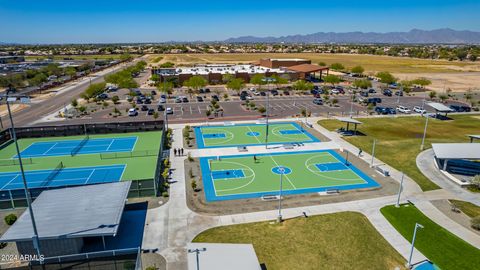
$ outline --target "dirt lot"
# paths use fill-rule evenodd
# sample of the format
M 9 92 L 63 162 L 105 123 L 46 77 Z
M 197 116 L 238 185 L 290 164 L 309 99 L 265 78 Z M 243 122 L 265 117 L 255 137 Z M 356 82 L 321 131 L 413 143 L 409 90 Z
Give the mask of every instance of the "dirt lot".
M 200 179 L 201 172 L 200 171 L 198 159 L 190 163 L 187 158 L 185 162 L 187 200 L 187 205 L 193 211 L 204 214 L 220 215 L 252 212 L 277 209 L 278 201 L 263 201 L 259 198 L 220 201 L 216 202 L 206 202 L 203 190 L 203 183 Z M 382 186 L 379 188 L 342 191 L 338 194 L 332 195 L 320 195 L 315 193 L 285 196 L 281 204 L 286 208 L 289 208 L 321 204 L 356 200 L 393 195 L 398 191 L 398 184 L 391 178 L 381 176 L 369 167 L 366 163 L 355 157 L 353 159 L 354 154 L 350 154 L 349 161 L 358 168 L 365 172 Z M 193 191 L 191 184 L 191 179 L 196 179 L 197 185 L 197 192 Z M 189 172 L 191 168 L 194 178 L 190 177 Z M 342 156 L 346 153 L 340 153 Z
M 428 88 L 436 91 L 441 92 L 446 89 L 450 89 L 456 92 L 460 92 L 465 91 L 470 89 L 476 91 L 474 92 L 480 93 L 480 72 L 457 72 L 451 73 L 442 72 L 440 73 L 418 73 L 414 74 L 406 73 L 394 73 L 394 77 L 395 76 L 403 80 L 413 79 L 419 77 L 423 77 L 427 78 L 433 82 Z

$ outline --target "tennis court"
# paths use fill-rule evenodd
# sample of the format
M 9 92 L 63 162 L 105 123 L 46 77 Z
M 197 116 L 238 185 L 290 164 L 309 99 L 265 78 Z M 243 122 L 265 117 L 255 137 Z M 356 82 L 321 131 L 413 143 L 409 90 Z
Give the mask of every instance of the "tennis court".
M 198 148 L 208 148 L 236 146 L 261 145 L 265 143 L 267 131 L 267 124 L 256 124 L 252 123 L 250 124 L 220 125 L 214 126 L 198 126 L 194 128 Z M 319 140 L 307 131 L 300 125 L 294 122 L 283 122 L 281 123 L 270 123 L 268 130 L 268 144 L 297 143 L 302 143 L 319 142 Z
M 81 140 L 69 140 L 47 141 L 40 141 L 34 142 L 21 152 L 22 158 L 42 157 L 71 155 L 94 154 L 109 152 L 130 152 L 134 148 L 138 138 L 136 137 L 110 138 L 90 138 L 88 137 Z M 13 158 L 17 158 L 16 154 Z
M 80 167 L 66 168 L 60 164 L 57 168 L 50 170 L 33 170 L 25 172 L 25 177 L 29 188 L 44 188 L 65 186 L 80 185 L 114 182 L 120 181 L 124 172 L 126 165 L 97 166 L 89 167 Z M 23 189 L 23 181 L 20 172 L 0 172 L 0 186 L 2 191 L 9 190 Z
M 378 183 L 354 166 L 333 150 L 318 150 L 312 151 L 265 154 L 251 155 L 242 155 L 200 158 L 200 163 L 205 193 L 207 201 L 215 201 L 261 197 L 267 195 L 278 195 L 280 187 L 280 176 L 282 176 L 283 194 L 298 194 L 336 190 L 345 190 L 380 187 Z

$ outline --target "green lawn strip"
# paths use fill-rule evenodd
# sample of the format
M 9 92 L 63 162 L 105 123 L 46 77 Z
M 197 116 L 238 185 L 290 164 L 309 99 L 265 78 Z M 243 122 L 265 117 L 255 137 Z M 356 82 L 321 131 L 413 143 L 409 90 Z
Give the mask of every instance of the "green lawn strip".
M 381 212 L 385 217 L 408 242 L 412 240 L 415 223 L 421 223 L 425 228 L 417 230 L 417 235 L 415 243 L 415 247 L 430 260 L 440 267 L 442 270 L 471 269 L 477 269 L 480 264 L 480 250 L 472 246 L 466 242 L 435 223 L 427 217 L 413 205 L 407 204 L 397 208 L 394 205 L 382 207 Z
M 81 154 L 74 156 L 54 156 L 35 158 L 32 159 L 33 163 L 24 165 L 26 171 L 37 170 L 53 169 L 62 161 L 66 168 L 117 165 L 127 164 L 121 180 L 128 180 L 149 179 L 154 177 L 157 160 L 157 156 L 150 156 L 127 158 L 102 159 L 99 153 L 95 154 Z M 160 144 L 162 132 L 145 132 L 131 133 L 111 134 L 91 135 L 89 139 L 104 138 L 117 138 L 137 136 L 138 138 L 133 151 L 158 151 Z M 31 144 L 35 142 L 46 141 L 75 140 L 82 140 L 85 136 L 52 137 L 19 139 L 20 152 Z M 0 159 L 9 159 L 16 154 L 15 145 L 11 144 L 0 151 Z M 12 166 L 0 166 L 0 172 L 15 172 L 20 170 L 17 164 Z
M 473 218 L 479 216 L 480 216 L 480 207 L 476 205 L 469 202 L 457 200 L 450 199 L 452 200 L 448 200 L 452 203 L 457 207 L 465 214 L 471 218 Z
M 260 262 L 265 264 L 268 269 L 393 269 L 397 267 L 404 269 L 405 261 L 372 226 L 366 217 L 361 214 L 352 212 L 338 213 L 286 220 L 280 225 L 267 222 L 261 222 L 220 227 L 210 229 L 196 236 L 193 242 L 221 243 L 252 243 Z
M 359 126 L 358 130 L 367 136 L 357 136 L 345 137 L 346 140 L 366 152 L 371 153 L 373 139 L 377 139 L 375 152 L 375 156 L 398 170 L 403 171 L 410 177 L 419 184 L 423 191 L 438 189 L 439 187 L 422 174 L 416 165 L 416 158 L 420 152 L 420 146 L 424 129 L 425 122 L 425 118 L 421 117 L 399 117 L 393 118 L 388 117 L 384 118 L 365 118 L 359 119 L 363 124 Z M 470 142 L 466 134 L 476 134 L 480 125 L 480 120 L 478 116 L 466 115 L 453 115 L 453 121 L 447 121 L 433 120 L 429 121 L 425 145 L 425 149 L 430 148 L 432 143 L 465 142 Z M 320 120 L 319 124 L 330 130 L 335 130 L 345 125 L 337 120 Z

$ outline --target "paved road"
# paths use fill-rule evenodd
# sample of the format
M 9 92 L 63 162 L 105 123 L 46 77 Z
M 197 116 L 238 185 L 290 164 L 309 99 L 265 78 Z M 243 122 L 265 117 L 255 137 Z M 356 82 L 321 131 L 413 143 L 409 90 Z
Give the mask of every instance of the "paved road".
M 67 84 L 69 86 L 63 86 L 59 88 L 60 91 L 54 96 L 37 103 L 31 103 L 28 108 L 13 113 L 15 124 L 17 126 L 28 126 L 37 121 L 41 118 L 50 114 L 57 112 L 70 103 L 73 98 L 78 98 L 83 91 L 89 86 L 91 77 L 91 83 L 98 83 L 104 81 L 104 76 L 124 68 L 127 66 L 132 65 L 141 60 L 141 58 L 138 58 L 126 65 L 122 64 L 105 70 L 89 76 L 89 78 L 84 78 L 79 81 Z M 2 120 L 5 128 L 11 126 L 4 116 Z

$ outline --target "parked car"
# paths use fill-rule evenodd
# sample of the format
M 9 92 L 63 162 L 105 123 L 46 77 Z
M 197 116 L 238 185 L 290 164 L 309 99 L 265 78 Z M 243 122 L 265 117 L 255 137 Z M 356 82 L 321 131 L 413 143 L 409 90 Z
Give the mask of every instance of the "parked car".
M 126 99 L 128 102 L 132 102 L 133 101 L 133 97 L 129 95 L 128 96 L 127 94 Z
M 248 94 L 248 92 L 244 90 L 242 92 L 241 90 L 240 96 L 247 96 Z
M 144 101 L 145 104 L 151 104 L 152 102 L 153 101 L 149 98 L 146 98 Z
M 245 101 L 247 99 L 246 96 L 242 95 L 240 96 L 240 100 Z
M 130 110 L 129 108 L 128 115 L 129 116 L 133 117 L 138 115 L 138 111 L 134 108 L 131 108 Z
M 385 107 L 381 107 L 377 106 L 376 108 L 375 106 L 375 111 L 378 115 L 379 114 L 385 115 L 389 113 L 386 109 Z
M 148 115 L 153 115 L 155 111 L 153 110 L 155 109 L 152 108 L 148 109 L 147 114 Z
M 378 98 L 370 98 L 368 99 L 372 102 L 369 103 L 382 103 L 382 99 L 377 97 Z
M 362 91 L 361 90 L 360 95 L 364 97 L 368 97 L 369 95 L 370 94 L 366 91 Z
M 289 94 L 290 96 L 290 92 L 287 90 L 283 90 L 283 94 L 288 96 Z
M 165 114 L 173 114 L 173 109 L 171 107 L 167 107 L 165 112 L 167 113 Z
M 203 102 L 204 101 L 202 97 L 201 96 L 197 96 L 197 98 L 196 96 L 197 102 Z
M 182 98 L 180 97 L 176 97 L 175 99 L 175 103 L 182 103 Z
M 167 95 L 165 94 L 161 94 L 160 98 L 162 98 L 167 99 Z
M 464 111 L 465 112 L 471 112 L 471 107 L 467 106 L 461 106 L 461 107 Z
M 160 98 L 159 101 L 159 103 L 166 103 L 166 99 L 164 98 Z
M 140 98 L 137 98 L 136 100 L 136 104 L 144 104 L 144 100 Z
M 426 110 L 419 106 L 414 106 L 413 109 L 414 112 L 422 114 L 426 113 Z
M 370 93 L 376 93 L 376 90 L 372 88 L 371 88 L 367 91 Z
M 265 91 L 261 91 L 260 94 L 262 96 L 266 96 L 266 92 Z
M 313 103 L 319 105 L 323 105 L 323 100 L 319 98 L 315 98 L 314 100 L 313 98 Z
M 411 113 L 411 110 L 407 107 L 401 105 L 397 105 L 396 110 L 402 113 L 408 114 Z
M 200 88 L 199 91 L 199 93 L 203 94 L 204 92 L 205 94 L 205 90 L 202 88 Z
M 152 96 L 156 96 L 157 94 L 155 90 L 152 90 L 151 93 Z
M 455 105 L 450 105 L 449 107 L 456 112 L 470 112 L 471 110 L 471 108 L 467 106 Z
M 390 107 L 386 107 L 385 109 L 388 113 L 389 114 L 396 114 L 396 110 L 395 109 Z
M 383 95 L 388 96 L 392 96 L 392 91 L 390 89 L 386 89 L 384 90 L 383 91 Z
M 148 106 L 144 105 L 142 105 L 141 110 L 142 111 L 148 111 Z
M 261 94 L 261 93 L 254 88 L 252 89 L 254 90 L 251 90 L 254 95 L 257 96 Z
M 102 93 L 96 96 L 96 98 L 100 100 L 104 100 L 109 98 L 109 97 L 106 93 Z
M 271 90 L 270 93 L 274 96 L 278 95 L 279 94 L 277 90 L 273 89 L 275 90 Z
M 341 92 L 337 89 L 332 89 L 330 90 L 331 94 L 338 94 Z
M 212 95 L 212 100 L 214 100 L 218 102 L 219 101 L 219 97 L 216 95 Z
M 205 93 L 210 93 L 211 92 L 209 88 L 205 88 Z
M 182 97 L 182 102 L 184 103 L 188 103 L 189 101 L 187 97 Z
M 165 107 L 164 106 L 160 104 L 159 106 L 158 104 L 157 110 L 160 111 L 165 111 Z
M 399 90 L 395 92 L 395 95 L 398 96 L 403 96 L 403 91 L 401 91 Z

